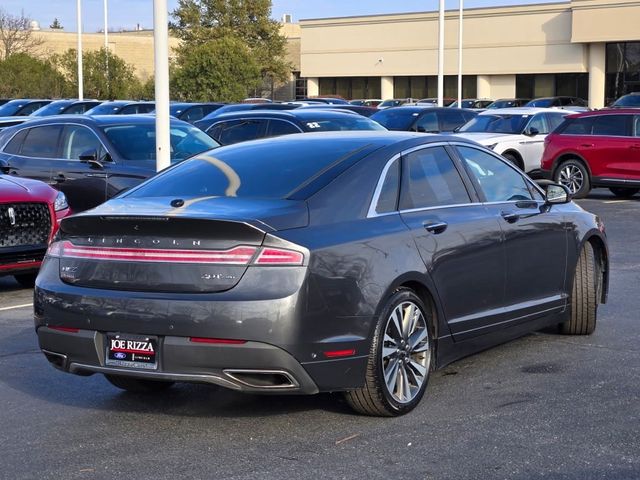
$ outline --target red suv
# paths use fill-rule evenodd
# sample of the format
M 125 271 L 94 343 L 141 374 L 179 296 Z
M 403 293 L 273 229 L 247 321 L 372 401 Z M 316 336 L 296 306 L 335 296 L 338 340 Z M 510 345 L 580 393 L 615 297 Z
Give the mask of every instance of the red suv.
M 567 116 L 562 124 L 545 138 L 545 148 L 542 158 L 540 171 L 532 172 L 532 176 L 551 179 L 570 188 L 574 198 L 583 198 L 588 194 L 591 188 L 608 187 L 616 196 L 629 197 L 640 191 L 640 110 L 618 108 L 576 114 Z
M 63 193 L 55 190 L 43 182 L 29 179 L 22 179 L 0 174 L 0 276 L 13 275 L 22 286 L 32 286 L 49 242 L 57 230 L 60 220 L 71 213 Z

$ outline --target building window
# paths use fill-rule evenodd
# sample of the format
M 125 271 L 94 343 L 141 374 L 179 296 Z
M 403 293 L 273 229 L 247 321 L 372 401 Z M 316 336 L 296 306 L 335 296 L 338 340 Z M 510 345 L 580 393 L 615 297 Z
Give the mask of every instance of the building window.
M 307 78 L 300 78 L 300 72 L 292 72 L 295 80 L 295 99 L 307 98 Z
M 398 76 L 394 78 L 394 96 L 397 98 L 413 98 L 417 100 L 425 98 L 433 98 L 437 97 L 437 76 Z M 472 75 L 463 75 L 462 82 L 462 98 L 475 98 L 477 94 L 477 77 Z M 448 75 L 444 77 L 444 97 L 457 98 L 457 75 Z
M 588 73 L 565 73 L 561 74 L 520 74 L 516 75 L 516 97 L 521 98 L 535 98 L 557 96 L 567 96 L 578 97 L 584 99 L 588 99 Z
M 380 98 L 381 92 L 381 79 L 378 77 L 325 77 L 319 79 L 319 95 L 336 95 L 346 99 L 355 99 Z
M 606 104 L 613 102 L 621 96 L 633 92 L 640 91 L 640 42 L 627 42 L 623 43 L 615 43 L 607 44 L 606 49 L 606 73 L 605 86 Z

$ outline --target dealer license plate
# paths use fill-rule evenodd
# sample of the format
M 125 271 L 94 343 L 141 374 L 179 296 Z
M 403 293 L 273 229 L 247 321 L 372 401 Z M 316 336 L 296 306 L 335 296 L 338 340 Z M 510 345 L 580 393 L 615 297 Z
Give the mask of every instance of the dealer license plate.
M 107 334 L 106 365 L 130 368 L 157 369 L 158 361 L 158 338 L 156 337 L 115 333 L 113 334 Z

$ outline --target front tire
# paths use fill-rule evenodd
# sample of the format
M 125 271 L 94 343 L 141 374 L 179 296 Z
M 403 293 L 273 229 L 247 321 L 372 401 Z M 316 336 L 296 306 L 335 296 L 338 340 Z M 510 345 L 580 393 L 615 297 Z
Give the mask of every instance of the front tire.
M 640 188 L 635 188 L 615 187 L 610 187 L 609 189 L 616 197 L 623 198 L 630 198 L 640 191 Z
M 426 389 L 433 363 L 433 344 L 431 331 L 432 321 L 431 315 L 420 298 L 411 290 L 403 288 L 395 292 L 388 301 L 380 315 L 375 331 L 369 354 L 364 387 L 345 393 L 346 400 L 355 411 L 362 414 L 376 416 L 398 416 L 408 413 L 419 403 Z
M 581 161 L 575 159 L 571 159 L 563 162 L 559 165 L 555 172 L 554 177 L 555 182 L 567 186 L 572 194 L 572 197 L 577 199 L 586 197 L 590 191 L 591 187 L 589 171 Z
M 512 153 L 504 153 L 502 156 L 512 164 L 521 170 L 524 170 L 523 166 L 517 157 Z
M 152 393 L 165 390 L 171 387 L 175 383 L 168 381 L 162 381 L 148 380 L 116 375 L 105 374 L 106 379 L 113 385 L 121 389 L 134 393 Z
M 596 263 L 593 247 L 589 242 L 586 242 L 581 252 L 577 263 L 573 281 L 569 316 L 568 320 L 559 325 L 561 333 L 571 335 L 589 335 L 595 330 L 596 326 L 598 299 L 598 283 Z

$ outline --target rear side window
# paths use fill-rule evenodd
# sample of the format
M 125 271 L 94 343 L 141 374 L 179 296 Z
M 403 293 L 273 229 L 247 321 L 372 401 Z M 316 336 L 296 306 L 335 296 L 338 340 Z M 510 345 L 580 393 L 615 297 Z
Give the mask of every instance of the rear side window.
M 634 115 L 634 136 L 639 137 L 640 137 L 640 115 L 636 115 L 635 117 Z
M 593 117 L 583 117 L 581 118 L 577 118 L 565 119 L 564 123 L 558 128 L 558 132 L 562 134 L 569 135 L 590 135 L 593 121 Z
M 594 118 L 592 132 L 593 135 L 613 136 L 628 136 L 630 133 L 630 125 L 631 115 L 602 115 Z
M 266 120 L 235 120 L 227 122 L 219 129 L 215 129 L 212 133 L 212 137 L 218 141 L 222 145 L 229 145 L 255 139 L 260 138 L 264 136 Z
M 392 212 L 396 211 L 398 198 L 399 188 L 400 160 L 395 160 L 391 165 L 388 170 L 381 189 L 376 207 L 376 213 L 380 214 Z
M 407 154 L 404 158 L 404 162 L 400 204 L 400 209 L 404 210 L 470 203 L 470 198 L 460 175 L 444 147 L 432 147 L 423 149 Z
M 205 114 L 203 106 L 197 106 L 186 110 L 187 111 L 182 115 L 181 119 L 188 122 L 194 122 L 203 118 Z
M 14 135 L 10 142 L 5 146 L 4 152 L 10 154 L 19 154 L 23 142 L 28 132 L 28 129 L 24 129 Z
M 54 158 L 57 156 L 58 142 L 62 126 L 57 125 L 53 126 L 47 126 L 37 127 L 29 129 L 19 154 L 24 156 L 42 158 Z
M 302 131 L 299 128 L 292 124 L 288 122 L 280 120 L 271 120 L 270 119 L 266 136 L 269 137 L 284 135 L 299 133 Z

